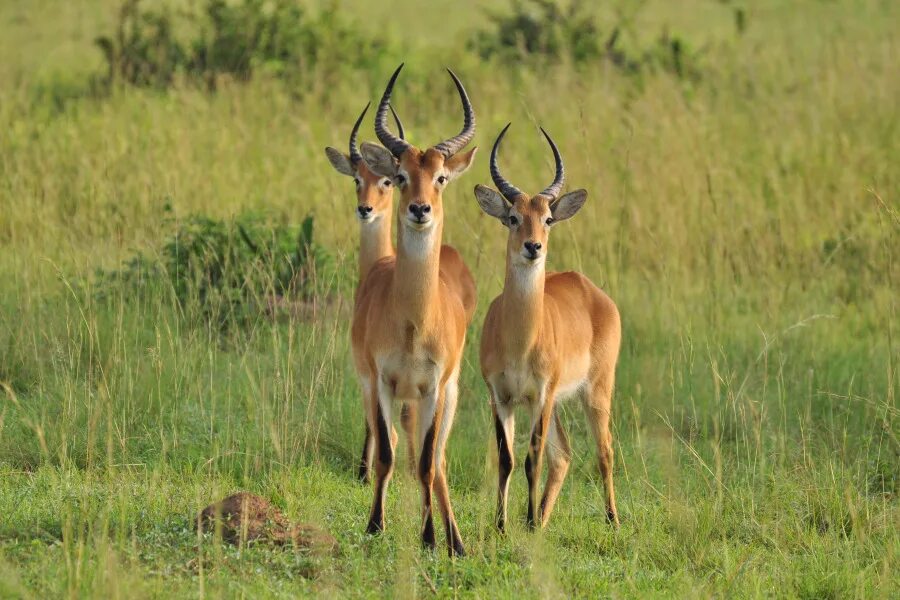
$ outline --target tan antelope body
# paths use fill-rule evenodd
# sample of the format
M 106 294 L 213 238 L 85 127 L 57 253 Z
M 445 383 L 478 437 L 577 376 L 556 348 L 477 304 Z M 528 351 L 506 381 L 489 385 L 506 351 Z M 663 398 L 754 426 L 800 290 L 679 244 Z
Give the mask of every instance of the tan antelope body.
M 357 296 L 368 273 L 376 263 L 385 258 L 392 260 L 395 255 L 392 239 L 393 183 L 392 178 L 374 173 L 366 164 L 359 152 L 357 141 L 359 127 L 369 107 L 368 103 L 355 123 L 351 132 L 347 154 L 331 147 L 326 148 L 326 154 L 335 170 L 354 179 L 356 185 L 357 207 L 356 211 L 360 226 L 360 239 Z M 451 246 L 441 245 L 440 267 L 449 279 L 459 281 L 461 285 L 461 295 L 470 321 L 475 307 L 475 284 L 459 253 Z M 411 470 L 415 473 L 415 422 L 414 405 L 404 404 L 401 411 L 401 421 L 407 437 L 407 452 L 410 458 Z M 358 479 L 368 481 L 375 443 L 367 418 L 362 454 L 358 468 Z M 364 409 L 367 405 L 372 383 L 364 378 L 360 371 Z M 404 139 L 403 125 L 391 106 L 392 112 L 398 127 L 399 139 Z M 392 431 L 392 440 L 396 445 L 396 433 Z
M 610 414 L 616 364 L 621 336 L 619 312 L 611 299 L 583 275 L 573 272 L 545 273 L 545 263 L 548 234 L 553 224 L 571 217 L 580 209 L 587 197 L 583 189 L 559 197 L 564 177 L 563 164 L 555 145 L 544 131 L 556 157 L 557 173 L 554 183 L 538 195 L 528 196 L 503 179 L 496 164 L 496 152 L 507 129 L 502 130 L 491 153 L 491 174 L 501 193 L 480 185 L 474 191 L 482 209 L 509 228 L 504 289 L 489 307 L 482 333 L 480 358 L 482 374 L 489 389 L 494 417 L 499 461 L 497 526 L 504 531 L 507 519 L 507 493 L 510 474 L 513 468 L 514 406 L 523 404 L 530 409 L 532 430 L 525 468 L 529 492 L 527 519 L 530 527 L 547 524 L 571 461 L 571 447 L 555 407 L 559 401 L 569 397 L 580 397 L 598 448 L 600 468 L 605 487 L 607 516 L 611 522 L 618 524 L 612 475 L 613 455 Z M 545 449 L 550 469 L 538 512 L 537 495 Z
M 375 438 L 375 492 L 367 530 L 371 534 L 384 530 L 385 494 L 393 470 L 394 456 L 390 430 L 393 400 L 417 404 L 420 451 L 418 473 L 422 491 L 422 542 L 430 548 L 436 543 L 432 517 L 432 494 L 436 495 L 445 526 L 449 553 L 459 555 L 465 553 L 450 501 L 445 472 L 444 451 L 455 414 L 458 390 L 457 383 L 467 327 L 474 311 L 474 281 L 458 254 L 441 251 L 443 220 L 442 191 L 448 182 L 469 168 L 476 149 L 457 154 L 474 136 L 474 113 L 462 85 L 452 73 L 467 117 L 461 134 L 423 151 L 393 136 L 386 128 L 386 114 L 399 67 L 384 92 L 376 118 L 376 134 L 387 149 L 371 144 L 362 145 L 362 155 L 373 172 L 393 178 L 402 192 L 397 213 L 397 256 L 382 259 L 373 266 L 358 291 L 351 334 L 355 365 L 364 380 L 371 382 L 367 416 Z

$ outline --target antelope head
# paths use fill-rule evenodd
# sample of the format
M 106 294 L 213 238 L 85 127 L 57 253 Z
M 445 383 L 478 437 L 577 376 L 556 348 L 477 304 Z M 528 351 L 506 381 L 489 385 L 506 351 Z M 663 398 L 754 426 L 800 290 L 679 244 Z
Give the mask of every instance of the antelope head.
M 502 176 L 497 161 L 497 155 L 500 144 L 510 124 L 507 124 L 494 143 L 490 158 L 490 170 L 492 178 L 499 191 L 480 185 L 475 186 L 475 196 L 482 210 L 489 215 L 496 218 L 509 229 L 507 252 L 509 264 L 526 268 L 543 264 L 546 257 L 549 233 L 554 224 L 570 218 L 582 207 L 587 197 L 587 193 L 583 188 L 560 196 L 565 177 L 564 165 L 557 147 L 545 129 L 541 129 L 553 152 L 556 166 L 556 174 L 552 183 L 537 195 L 529 196 L 513 185 Z
M 358 118 L 351 132 L 349 142 L 349 153 L 345 154 L 332 147 L 326 147 L 325 152 L 334 169 L 340 173 L 353 178 L 356 186 L 357 205 L 356 212 L 358 218 L 363 225 L 374 223 L 380 219 L 389 217 L 392 210 L 393 182 L 390 177 L 379 175 L 369 169 L 360 153 L 357 141 L 359 127 L 371 103 L 368 103 Z M 400 140 L 404 139 L 403 125 L 392 106 L 390 109 L 396 121 Z
M 449 182 L 467 170 L 472 163 L 477 147 L 465 152 L 459 153 L 475 136 L 475 114 L 463 85 L 452 71 L 447 69 L 455 84 L 461 100 L 464 114 L 464 126 L 459 134 L 424 150 L 418 148 L 391 133 L 387 126 L 387 114 L 395 82 L 403 65 L 401 64 L 393 74 L 384 92 L 376 114 L 375 131 L 383 147 L 374 144 L 364 143 L 361 148 L 362 155 L 370 170 L 381 176 L 390 178 L 401 191 L 401 198 L 398 207 L 398 221 L 402 231 L 419 232 L 433 232 L 443 223 L 442 193 Z

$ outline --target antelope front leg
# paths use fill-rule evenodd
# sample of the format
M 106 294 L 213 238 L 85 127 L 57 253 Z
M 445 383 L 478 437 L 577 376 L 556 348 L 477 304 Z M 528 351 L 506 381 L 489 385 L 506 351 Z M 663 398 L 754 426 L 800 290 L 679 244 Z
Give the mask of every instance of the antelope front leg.
M 369 472 L 373 457 L 375 442 L 372 432 L 373 428 L 371 422 L 371 417 L 372 413 L 370 404 L 371 400 L 372 386 L 371 381 L 363 377 L 360 380 L 363 409 L 365 417 L 365 429 L 362 453 L 358 467 L 358 472 L 357 476 L 360 482 L 365 483 L 369 483 Z
M 551 422 L 548 431 L 548 438 L 546 448 L 549 470 L 540 508 L 541 526 L 546 525 L 552 512 L 571 462 L 571 449 L 559 414 L 559 410 L 554 408 Z
M 435 549 L 435 534 L 433 521 L 432 500 L 435 475 L 435 453 L 440 426 L 443 417 L 444 401 L 443 385 L 435 381 L 435 388 L 422 396 L 419 418 L 419 431 L 422 435 L 421 450 L 418 469 L 419 480 L 422 488 L 422 520 L 421 537 L 423 546 L 430 549 Z
M 539 518 L 536 514 L 538 503 L 537 503 L 544 450 L 548 429 L 552 415 L 554 390 L 544 388 L 542 401 L 535 406 L 538 415 L 534 421 L 525 468 L 528 485 L 528 496 L 527 525 L 530 529 L 534 529 Z
M 434 463 L 436 472 L 433 487 L 444 522 L 449 557 L 462 557 L 466 555 L 465 547 L 460 534 L 450 499 L 447 482 L 445 453 L 447 440 L 451 431 L 456 409 L 458 394 L 458 370 L 451 377 L 446 386 L 444 394 L 443 417 L 441 421 L 434 458 Z
M 498 488 L 496 526 L 501 533 L 505 532 L 507 517 L 508 491 L 510 476 L 514 467 L 514 429 L 515 421 L 513 412 L 507 404 L 499 403 L 497 395 L 493 388 L 489 386 L 491 397 L 491 405 L 494 419 L 496 439 L 498 451 Z
M 381 385 L 372 387 L 370 398 L 370 408 L 375 426 L 374 436 L 375 440 L 375 483 L 374 498 L 366 533 L 373 534 L 384 531 L 385 525 L 384 506 L 388 483 L 392 475 L 394 459 L 394 451 L 389 423 L 391 419 L 390 410 L 391 399 Z

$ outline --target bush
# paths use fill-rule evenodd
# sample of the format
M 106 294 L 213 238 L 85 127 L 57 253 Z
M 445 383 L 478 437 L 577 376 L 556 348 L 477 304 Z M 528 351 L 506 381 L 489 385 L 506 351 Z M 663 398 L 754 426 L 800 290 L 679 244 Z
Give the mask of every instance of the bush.
M 273 73 L 280 74 L 290 70 L 292 66 L 300 62 L 299 49 L 306 47 L 305 39 L 306 35 L 303 11 L 294 3 L 282 1 L 277 2 L 267 11 L 262 0 L 245 0 L 239 4 L 230 4 L 222 0 L 210 0 L 206 6 L 206 18 L 199 37 L 193 41 L 189 68 L 193 73 L 212 79 L 221 74 L 229 74 L 240 80 L 249 80 L 256 69 L 264 68 Z
M 635 74 L 654 69 L 669 72 L 680 78 L 698 78 L 700 73 L 697 64 L 698 52 L 694 52 L 684 40 L 663 29 L 654 44 L 643 50 L 625 50 L 620 46 L 621 32 L 624 28 L 622 21 L 605 34 L 587 12 L 583 3 L 573 2 L 565 9 L 555 0 L 513 0 L 510 13 L 488 13 L 488 19 L 493 25 L 492 29 L 479 32 L 470 39 L 468 46 L 484 59 L 495 59 L 512 64 L 522 62 L 553 64 L 563 61 L 569 61 L 576 64 L 589 64 L 605 60 L 626 74 Z
M 102 51 L 108 67 L 107 77 L 110 82 L 117 81 L 139 86 L 165 87 L 171 84 L 178 68 L 185 63 L 186 55 L 184 49 L 175 37 L 170 12 L 164 8 L 154 11 L 141 11 L 140 0 L 126 0 L 120 9 L 115 35 L 97 37 L 95 43 Z
M 177 22 L 174 13 L 165 8 L 143 9 L 140 0 L 126 0 L 120 11 L 116 34 L 97 38 L 96 43 L 103 52 L 108 65 L 107 81 L 162 88 L 171 86 L 179 76 L 206 84 L 212 90 L 223 76 L 245 82 L 260 73 L 296 81 L 313 66 L 344 67 L 370 69 L 387 46 L 383 40 L 367 38 L 342 18 L 335 3 L 310 16 L 293 0 L 243 0 L 236 2 L 221 0 L 206 0 L 200 14 L 180 13 Z M 174 31 L 187 31 L 185 42 L 175 36 Z
M 229 221 L 218 220 L 202 215 L 194 215 L 174 223 L 174 233 L 153 253 L 138 252 L 117 270 L 98 270 L 96 288 L 101 298 L 122 294 L 145 296 L 156 291 L 170 289 L 183 312 L 223 326 L 248 323 L 263 314 L 295 301 L 310 301 L 328 294 L 335 282 L 335 264 L 328 252 L 313 241 L 313 217 L 309 216 L 298 226 L 279 224 L 268 214 L 249 212 L 240 215 Z
M 565 10 L 552 0 L 514 0 L 511 14 L 488 13 L 488 18 L 494 27 L 492 31 L 482 31 L 471 39 L 469 46 L 485 58 L 498 57 L 508 61 L 514 61 L 524 57 L 540 57 L 556 61 L 567 57 L 576 62 L 598 58 L 602 54 L 599 31 L 592 18 L 585 13 L 580 3 L 573 3 Z

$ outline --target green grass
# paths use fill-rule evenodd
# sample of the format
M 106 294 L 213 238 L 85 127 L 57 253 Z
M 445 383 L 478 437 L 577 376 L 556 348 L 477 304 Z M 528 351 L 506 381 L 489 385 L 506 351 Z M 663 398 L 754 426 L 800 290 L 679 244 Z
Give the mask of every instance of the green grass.
M 356 248 L 352 184 L 331 170 L 322 148 L 344 144 L 358 109 L 378 94 L 388 73 L 318 73 L 304 95 L 269 80 L 222 87 L 214 96 L 186 86 L 167 93 L 122 89 L 105 98 L 86 95 L 88 78 L 103 68 L 90 40 L 111 27 L 116 2 L 75 3 L 43 0 L 0 7 L 0 122 L 0 597 L 355 596 L 599 597 L 896 597 L 900 590 L 900 416 L 898 412 L 900 230 L 900 139 L 897 4 L 889 1 L 748 3 L 748 32 L 736 38 L 730 4 L 693 0 L 681 9 L 653 0 L 637 16 L 635 35 L 652 39 L 665 23 L 705 51 L 702 80 L 687 84 L 660 72 L 635 81 L 605 66 L 507 70 L 466 54 L 455 34 L 479 26 L 482 6 L 503 7 L 503 1 L 445 3 L 446 20 L 404 1 L 384 2 L 387 31 L 411 45 L 395 99 L 414 143 L 431 144 L 459 129 L 458 107 L 442 65 L 452 65 L 467 85 L 478 113 L 480 153 L 473 168 L 445 193 L 446 239 L 461 251 L 479 284 L 479 308 L 467 343 L 459 411 L 448 452 L 451 492 L 470 558 L 454 561 L 418 548 L 418 486 L 400 473 L 389 491 L 387 534 L 373 539 L 363 534 L 372 493 L 352 476 L 362 431 L 359 393 L 349 357 L 349 296 L 331 297 L 311 320 L 267 320 L 220 335 L 180 309 L 168 288 L 98 300 L 90 292 L 95 268 L 114 268 L 137 250 L 152 251 L 168 233 L 166 205 L 176 217 L 198 212 L 224 218 L 248 209 L 272 209 L 294 223 L 315 213 L 317 237 L 352 279 Z M 504 231 L 479 211 L 470 188 L 488 182 L 487 151 L 500 127 L 513 120 L 503 156 L 504 172 L 523 189 L 538 190 L 552 177 L 551 158 L 535 126 L 546 126 L 564 153 L 570 186 L 589 189 L 589 202 L 576 218 L 555 230 L 549 253 L 552 268 L 582 270 L 619 304 L 624 329 L 614 406 L 617 494 L 624 525 L 616 532 L 606 525 L 593 445 L 577 406 L 564 409 L 576 457 L 549 528 L 533 535 L 524 530 L 524 472 L 516 468 L 511 495 L 512 531 L 504 539 L 493 531 L 496 463 L 490 413 L 476 358 L 480 323 L 503 278 Z M 342 555 L 325 559 L 266 547 L 233 548 L 196 533 L 192 520 L 204 505 L 240 488 L 268 496 L 292 518 L 325 526 L 340 540 Z M 379 27 L 376 3 L 343 3 L 363 27 Z M 521 466 L 527 427 L 519 425 Z M 615 10 L 597 11 L 606 24 Z

